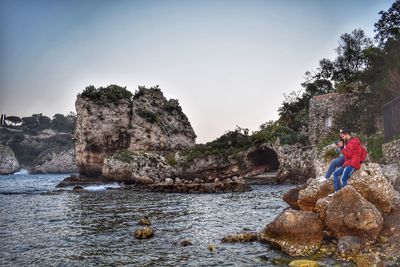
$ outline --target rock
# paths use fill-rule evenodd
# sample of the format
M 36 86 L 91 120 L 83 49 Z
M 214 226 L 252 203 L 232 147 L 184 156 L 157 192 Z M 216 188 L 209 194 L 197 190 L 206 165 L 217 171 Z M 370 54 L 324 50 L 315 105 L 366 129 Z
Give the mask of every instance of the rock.
M 208 249 L 210 252 L 214 252 L 216 249 L 216 245 L 211 243 L 209 244 L 208 245 Z
M 13 174 L 11 173 L 17 172 L 20 168 L 20 167 L 19 163 L 14 154 L 14 153 L 11 148 L 7 145 L 1 145 L 0 143 L 0 175 Z
M 79 175 L 73 175 L 71 176 L 66 178 L 58 184 L 56 186 L 57 188 L 69 186 L 80 185 L 90 185 L 103 184 L 112 182 L 112 180 L 104 178 L 90 178 L 85 176 Z
M 322 222 L 317 213 L 314 213 L 309 211 L 287 210 L 279 215 L 272 223 L 268 224 L 264 230 L 260 234 L 260 239 L 277 246 L 280 248 L 286 253 L 292 256 L 307 256 L 316 252 L 322 243 L 323 233 L 322 235 L 323 227 Z
M 343 236 L 338 241 L 336 254 L 337 258 L 344 260 L 348 260 L 353 259 L 358 255 L 363 248 L 364 244 L 363 245 L 363 241 L 360 237 L 354 236 Z
M 357 236 L 363 239 L 370 240 L 376 240 L 383 225 L 383 219 L 381 214 L 374 205 L 364 199 L 353 187 L 349 185 L 343 188 L 333 196 L 333 198 L 326 211 L 326 225 L 332 232 L 336 238 L 340 238 L 344 236 Z
M 165 180 L 165 184 L 170 185 L 174 184 L 174 181 L 170 178 L 166 178 Z
M 142 217 L 139 221 L 138 224 L 139 225 L 150 225 L 152 224 L 150 220 L 147 216 Z
M 183 182 L 182 181 L 181 179 L 177 177 L 176 179 L 175 177 L 175 184 L 179 184 Z
M 310 260 L 295 260 L 289 263 L 289 267 L 317 267 L 319 266 L 318 262 Z
M 238 233 L 234 235 L 229 235 L 225 236 L 222 240 L 222 242 L 232 243 L 237 242 L 251 242 L 257 240 L 257 238 L 258 234 L 253 232 L 241 232 L 243 233 Z
M 354 173 L 349 179 L 348 184 L 353 186 L 365 199 L 375 205 L 378 210 L 382 213 L 386 213 L 390 211 L 392 207 L 394 195 L 394 189 L 390 182 L 386 178 L 383 173 L 381 167 L 376 163 L 367 163 L 362 165 L 362 168 Z
M 75 104 L 77 114 L 75 136 L 75 144 L 76 158 L 81 174 L 92 177 L 99 177 L 102 173 L 104 160 L 119 150 L 157 152 L 176 152 L 194 145 L 196 136 L 186 116 L 182 111 L 177 100 L 167 100 L 159 88 L 146 89 L 141 87 L 132 99 L 123 98 L 103 103 L 79 94 Z
M 358 267 L 384 267 L 384 265 L 380 257 L 377 253 L 365 253 L 357 256 L 354 260 L 357 266 Z
M 140 228 L 135 231 L 135 238 L 140 239 L 148 239 L 154 236 L 154 231 L 151 227 L 147 226 L 144 227 Z
M 81 186 L 77 185 L 73 187 L 72 191 L 77 191 L 78 192 L 85 191 L 85 189 Z
M 400 260 L 400 203 L 396 203 L 392 208 L 391 212 L 383 215 L 384 221 L 383 228 L 381 232 L 380 241 L 382 247 L 382 251 L 384 251 L 384 255 L 388 258 L 392 258 Z
M 73 148 L 69 148 L 71 149 L 60 151 L 53 151 L 51 150 L 37 158 L 34 162 L 39 163 L 33 167 L 29 168 L 30 173 L 75 173 L 79 172 L 75 159 L 75 153 Z
M 325 197 L 329 194 L 334 192 L 334 188 L 333 183 L 330 179 L 321 183 L 314 179 L 310 179 L 309 178 L 308 183 L 306 188 L 299 191 L 299 193 L 298 206 L 303 210 L 311 211 L 315 211 L 315 205 L 318 200 L 319 199 Z
M 299 191 L 305 189 L 307 185 L 303 185 L 303 186 L 291 189 L 283 195 L 283 200 L 293 209 L 299 210 L 300 208 L 297 202 L 299 198 Z
M 332 200 L 332 197 L 328 196 L 327 197 L 321 198 L 318 200 L 314 208 L 314 211 L 318 213 L 319 213 L 321 219 L 325 222 L 326 218 L 326 211 L 328 208 Z
M 190 246 L 194 244 L 189 240 L 184 240 L 182 241 L 181 241 L 180 245 L 183 247 Z

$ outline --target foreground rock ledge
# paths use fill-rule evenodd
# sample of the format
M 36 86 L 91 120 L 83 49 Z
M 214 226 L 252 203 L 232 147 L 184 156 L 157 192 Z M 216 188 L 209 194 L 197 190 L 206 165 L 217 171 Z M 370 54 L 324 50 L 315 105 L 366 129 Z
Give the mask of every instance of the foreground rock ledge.
M 309 211 L 287 210 L 282 213 L 271 223 L 267 225 L 264 231 L 260 233 L 260 240 L 270 243 L 278 247 L 291 256 L 306 256 L 314 254 L 319 248 L 322 242 L 323 236 L 323 224 L 318 214 Z

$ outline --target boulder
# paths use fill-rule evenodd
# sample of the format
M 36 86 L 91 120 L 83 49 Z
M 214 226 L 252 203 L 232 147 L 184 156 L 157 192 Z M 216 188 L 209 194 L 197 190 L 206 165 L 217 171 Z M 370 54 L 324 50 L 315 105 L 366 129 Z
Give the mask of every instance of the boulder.
M 318 200 L 315 206 L 314 211 L 318 213 L 319 213 L 321 219 L 325 222 L 326 218 L 326 211 L 328 208 L 332 200 L 332 197 L 330 196 L 326 196 L 328 197 L 321 198 Z
M 222 242 L 227 243 L 242 242 L 251 242 L 257 240 L 257 233 L 251 232 L 241 232 L 243 233 L 238 233 L 233 235 L 229 235 L 225 236 L 222 240 Z
M 136 239 L 148 239 L 154 236 L 154 232 L 153 228 L 149 227 L 150 226 L 146 226 L 141 228 L 140 228 L 136 230 L 134 234 Z
M 293 209 L 299 210 L 300 208 L 298 204 L 299 195 L 299 191 L 305 189 L 307 185 L 303 185 L 303 186 L 291 189 L 283 195 L 283 200 Z
M 323 238 L 323 224 L 317 213 L 314 213 L 309 211 L 287 210 L 279 215 L 272 223 L 268 224 L 264 230 L 260 234 L 260 240 L 270 243 L 273 245 L 277 246 L 286 253 L 292 256 L 307 256 L 316 252 L 320 246 Z
M 311 211 L 315 211 L 315 206 L 317 201 L 321 198 L 328 196 L 329 194 L 334 192 L 334 188 L 332 180 L 328 180 L 321 182 L 323 183 L 320 182 L 315 179 L 309 179 L 307 182 L 307 186 L 306 188 L 299 191 L 299 195 L 298 204 L 301 210 Z
M 142 217 L 139 221 L 138 224 L 139 225 L 150 225 L 152 224 L 150 220 L 147 216 Z
M 349 185 L 343 188 L 333 196 L 333 198 L 326 211 L 326 218 L 325 222 L 327 227 L 332 231 L 333 235 L 337 238 L 350 235 L 359 237 L 368 240 L 376 240 L 383 225 L 383 219 L 381 214 L 374 205 L 364 199 L 353 187 Z
M 289 263 L 289 267 L 317 267 L 319 266 L 318 262 L 310 260 L 295 260 Z
M 367 163 L 363 164 L 361 169 L 353 174 L 348 181 L 348 185 L 352 185 L 365 199 L 375 205 L 378 210 L 382 213 L 386 213 L 390 211 L 392 207 L 394 195 L 394 189 L 391 183 L 385 177 L 379 164 L 375 163 Z

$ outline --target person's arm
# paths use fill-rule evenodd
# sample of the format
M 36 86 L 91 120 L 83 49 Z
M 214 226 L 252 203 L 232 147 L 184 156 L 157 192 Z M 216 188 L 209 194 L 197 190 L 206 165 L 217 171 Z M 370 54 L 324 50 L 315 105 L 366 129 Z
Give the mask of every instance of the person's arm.
M 344 145 L 342 141 L 340 141 L 339 144 L 339 146 L 343 155 L 347 158 L 353 157 L 352 156 L 354 152 L 353 149 L 353 146 L 352 145 L 348 143 L 346 147 L 344 147 Z

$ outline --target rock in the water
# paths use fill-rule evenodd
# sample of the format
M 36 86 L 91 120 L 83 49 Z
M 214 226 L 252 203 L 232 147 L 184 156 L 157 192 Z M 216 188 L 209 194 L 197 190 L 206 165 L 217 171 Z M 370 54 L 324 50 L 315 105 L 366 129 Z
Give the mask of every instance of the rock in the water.
M 180 244 L 180 245 L 184 247 L 193 245 L 193 243 L 189 240 L 182 240 Z
M 378 210 L 382 213 L 386 213 L 390 211 L 392 207 L 394 195 L 394 189 L 390 182 L 386 178 L 383 173 L 381 167 L 376 163 L 367 163 L 362 165 L 362 168 L 354 173 L 349 179 L 348 184 L 353 186 L 365 199 L 375 205 Z
M 272 223 L 268 224 L 263 232 L 260 233 L 260 240 L 279 246 L 283 251 L 292 256 L 307 256 L 316 252 L 320 246 L 323 238 L 323 224 L 317 213 L 315 213 L 308 211 L 286 210 L 277 217 Z
M 340 259 L 346 260 L 353 259 L 358 255 L 363 248 L 364 244 L 363 245 L 363 241 L 360 237 L 354 236 L 344 236 L 339 239 L 337 246 L 336 256 Z
M 293 209 L 299 210 L 300 208 L 297 202 L 298 202 L 299 196 L 299 191 L 305 189 L 307 185 L 303 185 L 303 186 L 291 189 L 283 195 L 283 200 Z
M 19 170 L 20 166 L 18 161 L 15 156 L 14 153 L 11 148 L 7 145 L 1 145 L 0 143 L 0 175 L 3 174 L 11 174 Z
M 310 260 L 295 260 L 289 263 L 289 267 L 317 267 L 319 266 L 318 262 Z
M 304 189 L 299 191 L 299 195 L 298 204 L 300 208 L 300 209 L 310 211 L 315 211 L 315 205 L 318 200 L 319 199 L 325 197 L 329 194 L 334 192 L 334 188 L 333 184 L 331 180 L 323 181 L 325 182 L 321 183 L 314 179 L 310 179 L 309 178 L 307 187 Z
M 135 238 L 140 239 L 147 239 L 153 237 L 154 233 L 154 231 L 151 227 L 147 226 L 140 228 L 135 231 Z
M 333 233 L 336 238 L 340 238 L 344 236 L 357 236 L 363 239 L 372 240 L 376 240 L 383 225 L 383 219 L 381 214 L 374 205 L 364 199 L 353 187 L 349 185 L 343 188 L 333 196 L 333 198 L 326 211 L 326 225 Z
M 210 252 L 214 252 L 216 249 L 216 245 L 211 243 L 209 244 L 208 245 L 208 249 Z
M 151 223 L 150 219 L 146 216 L 143 217 L 139 220 L 138 225 L 151 225 Z
M 237 242 L 251 242 L 257 240 L 257 238 L 258 234 L 253 232 L 244 232 L 233 235 L 229 235 L 225 236 L 222 240 L 222 242 L 232 243 Z
M 79 191 L 77 192 L 81 191 L 84 191 L 85 189 L 81 186 L 77 185 L 73 187 L 72 191 Z

